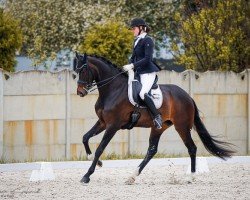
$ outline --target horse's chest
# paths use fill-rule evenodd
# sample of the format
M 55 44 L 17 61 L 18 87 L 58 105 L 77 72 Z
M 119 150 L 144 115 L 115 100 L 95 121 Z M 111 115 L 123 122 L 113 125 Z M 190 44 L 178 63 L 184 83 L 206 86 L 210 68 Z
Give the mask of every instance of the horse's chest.
M 102 105 L 104 106 L 97 106 L 95 109 L 98 116 L 98 117 L 102 117 L 102 118 L 109 114 L 110 113 L 114 112 L 114 106 L 110 105 L 104 105 L 106 106 Z

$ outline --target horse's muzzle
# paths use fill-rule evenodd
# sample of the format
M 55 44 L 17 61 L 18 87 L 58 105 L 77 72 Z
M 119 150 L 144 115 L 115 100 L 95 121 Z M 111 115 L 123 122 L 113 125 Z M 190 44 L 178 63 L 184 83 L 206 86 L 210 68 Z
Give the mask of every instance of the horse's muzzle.
M 77 89 L 77 95 L 81 96 L 79 97 L 83 97 L 86 96 L 88 94 L 87 90 L 83 87 L 82 86 L 78 86 Z

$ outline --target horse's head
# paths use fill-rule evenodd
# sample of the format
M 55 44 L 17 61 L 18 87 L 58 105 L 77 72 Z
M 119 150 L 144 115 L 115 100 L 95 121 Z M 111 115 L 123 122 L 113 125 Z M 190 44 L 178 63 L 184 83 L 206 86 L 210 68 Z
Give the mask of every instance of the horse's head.
M 76 52 L 76 57 L 75 55 L 73 67 L 75 73 L 78 74 L 78 78 L 77 85 L 78 83 L 77 90 L 77 95 L 83 97 L 88 94 L 88 90 L 92 87 L 92 82 L 93 84 L 94 78 L 92 72 L 89 66 L 88 67 L 87 54 L 81 55 Z M 74 77 L 72 78 L 76 78 L 75 74 Z

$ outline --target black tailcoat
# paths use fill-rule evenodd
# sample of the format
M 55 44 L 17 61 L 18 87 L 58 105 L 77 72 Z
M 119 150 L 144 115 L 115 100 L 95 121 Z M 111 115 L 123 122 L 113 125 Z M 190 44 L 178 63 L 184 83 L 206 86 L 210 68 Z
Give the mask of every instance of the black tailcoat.
M 160 71 L 160 69 L 157 65 L 157 64 L 153 62 L 153 54 L 154 44 L 152 38 L 146 35 L 145 37 L 140 39 L 135 47 L 134 47 L 132 55 L 129 62 L 134 64 L 134 70 L 139 74 L 143 74 L 147 73 L 156 72 Z

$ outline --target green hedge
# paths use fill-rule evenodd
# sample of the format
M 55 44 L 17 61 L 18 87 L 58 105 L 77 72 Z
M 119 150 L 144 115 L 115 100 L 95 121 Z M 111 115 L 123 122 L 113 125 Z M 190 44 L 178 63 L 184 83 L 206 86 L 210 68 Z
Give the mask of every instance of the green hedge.
M 122 23 L 118 22 L 111 21 L 104 24 L 100 24 L 92 26 L 87 32 L 84 38 L 84 40 L 80 47 L 80 51 L 84 53 L 97 55 L 102 56 L 108 59 L 113 63 L 119 66 L 121 66 L 128 63 L 128 57 L 132 50 L 133 36 L 132 32 Z
M 0 68 L 1 68 L 7 71 L 14 71 L 15 63 L 16 65 L 15 56 L 15 52 L 21 47 L 22 41 L 22 35 L 21 30 L 19 27 L 18 21 L 13 18 L 10 14 L 6 12 L 1 8 L 0 9 Z

